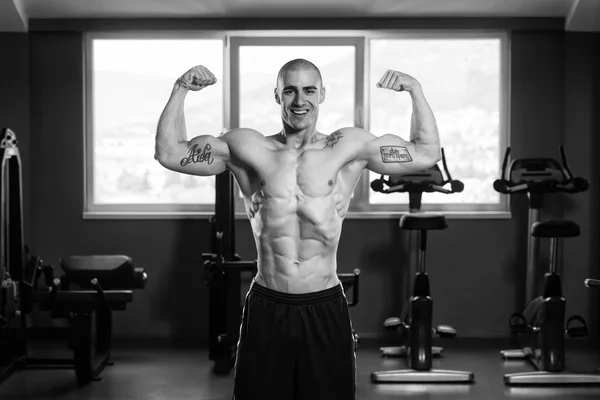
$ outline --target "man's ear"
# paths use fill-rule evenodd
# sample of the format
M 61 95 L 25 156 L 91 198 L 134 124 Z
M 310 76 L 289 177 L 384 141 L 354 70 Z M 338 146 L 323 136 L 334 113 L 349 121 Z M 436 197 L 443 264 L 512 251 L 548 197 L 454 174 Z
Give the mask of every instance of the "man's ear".
M 276 89 L 275 87 L 274 92 L 275 100 L 278 105 L 281 105 L 281 101 L 278 91 L 277 87 Z
M 319 104 L 323 103 L 326 97 L 326 91 L 325 87 L 323 87 L 321 88 L 320 99 Z

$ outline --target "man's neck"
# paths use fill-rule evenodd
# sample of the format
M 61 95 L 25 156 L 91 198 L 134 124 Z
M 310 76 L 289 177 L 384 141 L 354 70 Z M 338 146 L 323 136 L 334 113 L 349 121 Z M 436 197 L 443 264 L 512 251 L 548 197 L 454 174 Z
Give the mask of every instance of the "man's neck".
M 316 137 L 318 133 L 313 125 L 303 130 L 296 131 L 286 126 L 282 129 L 280 133 L 281 137 L 281 142 L 287 146 L 291 148 L 297 149 L 309 143 L 312 143 Z

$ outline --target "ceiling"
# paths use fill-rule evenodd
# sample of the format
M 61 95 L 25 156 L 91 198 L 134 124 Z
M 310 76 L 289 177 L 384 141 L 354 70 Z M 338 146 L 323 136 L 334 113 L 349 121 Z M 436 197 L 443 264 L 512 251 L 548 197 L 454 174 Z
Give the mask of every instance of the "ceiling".
M 574 31 L 600 31 L 600 0 L 337 0 L 76 0 L 1 0 L 0 5 L 0 31 L 27 32 L 30 19 L 156 18 L 265 17 L 464 17 L 552 17 L 565 18 L 565 30 Z

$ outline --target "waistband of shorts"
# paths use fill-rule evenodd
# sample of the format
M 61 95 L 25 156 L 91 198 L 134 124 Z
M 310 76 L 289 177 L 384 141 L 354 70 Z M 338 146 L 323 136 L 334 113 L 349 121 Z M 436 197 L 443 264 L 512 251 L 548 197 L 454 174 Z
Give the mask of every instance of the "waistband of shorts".
M 341 282 L 330 288 L 323 290 L 314 292 L 297 294 L 293 293 L 287 293 L 274 290 L 261 285 L 253 279 L 249 291 L 252 295 L 279 303 L 291 305 L 311 305 L 318 304 L 333 300 L 341 297 L 344 295 Z

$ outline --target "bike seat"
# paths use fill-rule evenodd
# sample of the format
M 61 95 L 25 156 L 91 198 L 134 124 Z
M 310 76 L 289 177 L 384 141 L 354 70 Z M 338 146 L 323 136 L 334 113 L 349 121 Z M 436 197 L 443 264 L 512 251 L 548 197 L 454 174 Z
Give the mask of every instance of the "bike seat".
M 580 235 L 580 227 L 576 222 L 568 220 L 560 221 L 554 221 L 550 220 L 546 221 L 535 222 L 532 226 L 531 231 L 531 235 L 535 237 L 550 238 L 555 238 L 576 237 Z
M 405 214 L 401 219 L 399 225 L 401 229 L 412 230 L 442 230 L 448 228 L 447 222 L 445 216 L 441 214 L 431 213 L 413 213 L 409 214 Z

